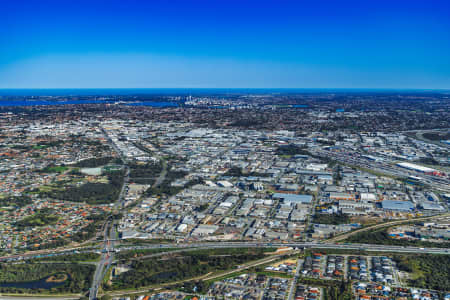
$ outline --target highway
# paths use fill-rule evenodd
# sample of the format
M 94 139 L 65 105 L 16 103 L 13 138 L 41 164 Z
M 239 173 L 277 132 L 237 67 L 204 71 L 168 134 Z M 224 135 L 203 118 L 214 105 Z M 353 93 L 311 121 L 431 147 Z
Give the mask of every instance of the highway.
M 189 249 L 193 248 L 204 249 L 233 248 L 262 247 L 272 247 L 276 248 L 281 247 L 305 248 L 328 249 L 357 250 L 365 251 L 384 252 L 414 253 L 427 254 L 450 254 L 450 249 L 446 248 L 431 248 L 409 247 L 384 245 L 364 244 L 342 244 L 328 243 L 306 242 L 269 243 L 247 242 L 220 242 L 202 243 L 189 243 L 155 244 L 140 246 L 121 247 L 120 249 L 116 249 L 115 251 L 121 251 L 143 249 L 157 249 L 170 248 Z
M 119 243 L 119 239 L 108 239 L 104 241 L 104 247 L 102 251 L 106 253 L 112 253 L 130 250 L 155 249 L 166 249 L 170 248 L 183 249 L 191 249 L 198 248 L 199 250 L 204 249 L 231 248 L 266 247 L 271 247 L 275 248 L 280 247 L 308 248 L 327 249 L 360 250 L 368 251 L 385 252 L 413 253 L 430 254 L 446 254 L 450 255 L 450 248 L 430 248 L 394 246 L 389 245 L 363 244 L 339 244 L 330 242 L 326 243 L 314 242 L 298 242 L 272 243 L 252 241 L 246 242 L 209 242 L 187 243 L 168 243 L 160 244 L 134 245 L 118 247 Z M 46 254 L 24 254 L 18 255 L 0 257 L 0 261 L 18 261 L 39 258 Z M 81 253 L 98 252 L 98 249 L 88 248 L 84 250 L 77 250 L 77 253 Z M 58 255 L 71 254 L 75 252 L 71 251 L 59 252 Z M 51 249 L 46 255 L 53 254 Z M 104 258 L 103 262 L 108 261 Z
M 348 149 L 344 152 L 339 152 L 323 150 L 318 150 L 313 153 L 319 156 L 330 159 L 330 158 L 345 164 L 352 165 L 382 173 L 392 176 L 404 178 L 407 178 L 411 176 L 420 177 L 422 182 L 433 188 L 446 192 L 450 192 L 450 179 L 426 174 L 403 168 L 383 162 L 376 161 L 372 161 L 360 156 L 361 155 Z
M 423 221 L 428 220 L 443 218 L 450 216 L 450 213 L 444 213 L 446 214 L 442 214 L 436 215 L 423 217 L 393 221 L 377 224 L 371 226 L 365 227 L 348 232 L 338 235 L 327 240 L 327 242 L 332 243 L 342 241 L 353 235 L 357 234 L 361 232 L 369 231 L 374 229 L 388 227 L 395 225 L 405 224 L 411 222 Z
M 218 242 L 180 243 L 154 244 L 123 247 L 117 248 L 118 241 L 115 237 L 115 227 L 111 219 L 105 227 L 104 235 L 110 237 L 103 242 L 103 248 L 100 261 L 98 262 L 89 294 L 91 300 L 97 299 L 98 291 L 106 272 L 114 261 L 114 254 L 117 252 L 131 250 L 177 248 L 179 250 L 204 249 L 237 248 L 262 247 L 270 248 L 289 247 L 301 249 L 309 249 L 307 248 L 322 249 L 352 250 L 361 251 L 375 252 L 396 253 L 433 254 L 441 254 L 450 255 L 450 249 L 446 248 L 431 248 L 409 247 L 384 245 L 362 244 L 342 244 L 328 243 L 306 242 L 270 243 L 246 242 Z M 20 256 L 20 260 L 32 259 L 43 256 L 40 254 L 33 254 Z M 78 252 L 94 252 L 99 251 L 94 249 L 91 249 Z M 0 261 L 12 258 L 10 257 L 2 257 Z M 168 252 L 164 252 L 159 255 L 162 255 Z
M 92 284 L 89 293 L 89 299 L 92 300 L 97 299 L 98 291 L 100 285 L 106 273 L 111 266 L 114 259 L 114 245 L 116 241 L 117 236 L 116 227 L 111 217 L 106 224 L 104 234 L 105 239 L 103 243 L 103 247 L 100 260 L 97 265 L 94 275 Z M 124 164 L 125 172 L 124 179 L 120 193 L 118 198 L 114 205 L 115 210 L 121 210 L 125 207 L 124 202 L 127 185 L 128 187 L 130 169 L 126 163 L 126 159 L 123 154 L 117 146 L 112 140 L 104 129 L 102 127 L 102 130 L 109 143 L 122 159 Z
M 161 161 L 162 165 L 162 170 L 158 177 L 155 181 L 153 185 L 151 186 L 154 188 L 160 186 L 165 179 L 167 174 L 167 163 L 165 160 L 158 156 L 154 156 L 157 158 Z
M 326 249 L 356 250 L 361 251 L 392 252 L 422 254 L 450 254 L 450 249 L 429 248 L 409 247 L 378 245 L 356 244 L 334 244 L 312 243 L 268 243 L 246 242 L 225 242 L 220 243 L 194 243 L 178 244 L 174 243 L 170 244 L 159 244 L 140 246 L 120 247 L 120 251 L 139 249 L 153 249 L 176 248 L 189 250 L 194 248 L 199 249 L 237 248 L 258 247 L 268 247 L 272 248 L 283 247 L 303 248 Z M 299 272 L 301 267 L 298 267 L 288 294 L 289 299 L 295 295 L 295 283 L 300 275 Z M 197 278 L 207 280 L 233 273 L 240 270 L 238 269 L 232 271 L 213 276 L 199 277 Z M 156 254 L 154 256 L 167 254 L 167 252 Z M 113 295 L 120 295 L 124 293 L 119 292 Z M 260 261 L 255 264 L 256 266 L 262 262 Z M 247 267 L 241 267 L 241 269 L 247 269 Z M 301 260 L 297 261 L 300 266 Z M 271 261 L 272 257 L 266 261 Z M 115 251 L 119 250 L 117 247 Z
M 93 300 L 97 298 L 98 289 L 107 271 L 111 265 L 114 259 L 114 251 L 115 235 L 116 233 L 114 224 L 112 220 L 110 220 L 105 227 L 104 235 L 108 238 L 108 231 L 109 233 L 109 239 L 105 239 L 103 243 L 104 247 L 102 251 L 100 260 L 97 264 L 89 294 L 89 299 Z

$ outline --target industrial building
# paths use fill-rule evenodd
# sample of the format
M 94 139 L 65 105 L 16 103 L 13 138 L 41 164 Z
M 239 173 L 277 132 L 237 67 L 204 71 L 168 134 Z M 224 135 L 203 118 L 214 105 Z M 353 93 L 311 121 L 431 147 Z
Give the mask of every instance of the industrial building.
M 425 173 L 431 173 L 436 172 L 436 170 L 431 168 L 426 167 L 419 165 L 406 162 L 400 162 L 402 163 L 397 163 L 397 165 L 403 168 Z
M 386 210 L 397 211 L 409 211 L 414 210 L 415 206 L 411 201 L 401 201 L 389 200 L 385 200 L 381 202 L 382 208 Z
M 310 195 L 300 195 L 294 194 L 278 193 L 274 193 L 272 197 L 275 199 L 278 199 L 283 200 L 284 203 L 292 203 L 297 204 L 301 203 L 308 204 L 312 202 L 313 197 Z

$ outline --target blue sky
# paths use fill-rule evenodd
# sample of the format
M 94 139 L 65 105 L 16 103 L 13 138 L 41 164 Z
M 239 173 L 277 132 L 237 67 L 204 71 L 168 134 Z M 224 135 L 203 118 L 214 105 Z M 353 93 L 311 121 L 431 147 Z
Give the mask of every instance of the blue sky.
M 0 0 L 0 88 L 169 88 L 173 87 L 190 88 L 238 87 L 278 88 L 450 88 L 450 1 L 414 0 L 307 1 L 195 0 L 150 0 L 146 1 L 128 0 L 97 0 L 20 1 Z

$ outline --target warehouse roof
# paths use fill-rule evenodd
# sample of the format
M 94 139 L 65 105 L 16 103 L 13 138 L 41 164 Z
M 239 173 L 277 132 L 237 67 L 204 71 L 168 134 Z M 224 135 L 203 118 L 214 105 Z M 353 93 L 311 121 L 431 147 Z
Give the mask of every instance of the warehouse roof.
M 419 205 L 425 210 L 436 210 L 443 211 L 444 209 L 444 207 L 436 203 L 424 202 L 423 202 Z
M 278 193 L 274 193 L 272 197 L 278 199 L 282 199 L 286 202 L 303 203 L 311 203 L 312 199 L 312 196 L 310 195 L 300 195 L 296 194 Z
M 416 170 L 418 171 L 427 173 L 434 172 L 437 170 L 430 168 L 419 165 L 406 162 L 400 162 L 402 163 L 398 163 L 397 165 L 404 168 Z
M 392 210 L 407 211 L 412 210 L 415 208 L 414 204 L 410 201 L 399 201 L 389 200 L 386 200 L 382 201 L 382 207 L 383 209 Z

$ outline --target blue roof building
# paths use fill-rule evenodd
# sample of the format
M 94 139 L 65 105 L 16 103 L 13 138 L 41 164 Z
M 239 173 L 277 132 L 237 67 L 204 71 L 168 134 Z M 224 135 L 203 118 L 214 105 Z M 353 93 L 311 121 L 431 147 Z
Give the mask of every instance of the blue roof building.
M 291 203 L 303 203 L 308 204 L 312 202 L 313 197 L 310 195 L 286 194 L 288 193 L 274 193 L 272 196 L 272 198 L 276 199 L 280 199 L 284 201 L 284 203 L 290 202 Z
M 415 206 L 411 201 L 401 201 L 389 200 L 385 200 L 381 202 L 381 204 L 382 208 L 386 210 L 403 211 L 409 211 L 414 210 Z

